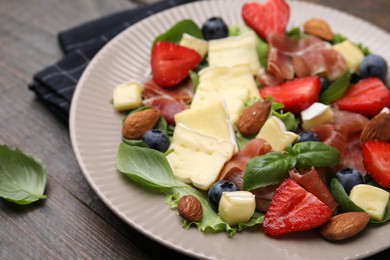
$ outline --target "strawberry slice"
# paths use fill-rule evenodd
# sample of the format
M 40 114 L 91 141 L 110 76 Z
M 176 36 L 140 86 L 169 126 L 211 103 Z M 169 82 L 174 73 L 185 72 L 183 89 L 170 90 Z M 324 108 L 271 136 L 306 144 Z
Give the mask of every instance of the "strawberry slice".
M 318 97 L 321 89 L 321 84 L 320 79 L 317 75 L 312 77 L 304 77 L 285 82 L 279 85 L 263 87 L 260 91 L 260 95 L 264 98 L 271 96 L 276 102 L 284 103 L 284 110 L 297 114 L 307 108 L 315 102 L 318 101 Z
M 151 58 L 151 63 L 153 78 L 155 82 L 159 85 L 163 87 L 171 87 L 175 86 L 181 82 L 188 77 L 190 71 L 197 67 L 200 63 L 202 61 L 202 57 L 195 51 L 189 48 L 181 46 L 175 43 L 162 41 L 156 43 L 153 48 Z
M 390 143 L 383 141 L 376 140 L 372 140 L 365 143 L 362 150 L 363 158 L 363 162 L 364 166 L 368 173 L 373 179 L 376 182 L 380 185 L 385 188 L 390 188 Z
M 269 208 L 264 218 L 263 224 L 264 232 L 272 236 L 276 236 L 292 232 L 309 230 L 320 226 L 330 219 L 332 212 L 329 207 L 312 194 L 308 192 L 294 181 L 292 179 L 288 178 L 278 187 L 274 195 Z
M 265 40 L 267 40 L 268 36 L 273 33 L 284 34 L 289 20 L 290 14 L 290 8 L 285 0 L 268 0 L 263 3 L 253 2 L 247 3 L 243 5 L 242 11 L 242 15 L 243 19 L 247 25 L 255 31 L 259 36 Z
M 344 110 L 353 112 L 358 113 L 370 118 L 374 117 L 377 114 L 385 107 L 390 107 L 390 92 L 380 79 L 375 77 L 370 77 L 361 80 L 354 85 L 350 87 L 344 95 L 333 104 L 341 110 Z

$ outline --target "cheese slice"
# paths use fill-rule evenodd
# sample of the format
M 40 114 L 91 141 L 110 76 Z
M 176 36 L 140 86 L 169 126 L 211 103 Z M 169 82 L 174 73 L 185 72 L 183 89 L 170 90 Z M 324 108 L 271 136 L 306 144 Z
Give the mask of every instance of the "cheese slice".
M 235 148 L 235 152 L 238 152 L 238 146 L 236 142 L 234 130 L 231 122 L 229 116 L 226 106 L 223 101 L 219 100 L 214 101 L 216 102 L 211 102 L 205 105 L 205 106 L 187 109 L 175 115 L 175 120 L 176 124 L 182 123 L 191 129 L 216 138 L 220 141 L 230 142 Z
M 250 71 L 248 65 L 237 65 L 230 67 L 209 67 L 203 70 L 199 74 L 199 84 L 198 86 L 192 102 L 191 108 L 198 108 L 206 106 L 210 103 L 214 103 L 220 100 L 224 100 L 228 109 L 230 120 L 234 126 L 237 122 L 240 114 L 244 108 L 245 102 L 247 102 L 250 98 L 255 97 L 259 98 L 259 93 L 253 76 Z
M 299 136 L 293 132 L 287 131 L 285 126 L 283 122 L 275 116 L 271 116 L 264 124 L 260 131 L 256 137 L 257 138 L 261 138 L 267 141 L 271 146 L 274 151 L 280 151 L 278 152 L 284 151 L 287 146 L 294 143 L 298 138 Z
M 194 37 L 186 33 L 184 33 L 181 40 L 179 44 L 182 46 L 193 49 L 194 50 L 200 54 L 203 59 L 207 53 L 208 49 L 208 42 L 204 40 Z
M 255 195 L 248 191 L 235 191 L 231 192 L 223 192 L 219 204 L 219 214 L 222 219 L 230 225 L 236 225 L 240 223 L 245 223 L 249 221 L 255 211 L 256 205 Z
M 333 123 L 333 112 L 329 106 L 321 103 L 315 102 L 309 107 L 308 108 L 301 112 L 302 124 L 302 128 L 305 130 L 309 130 L 315 127 L 320 125 L 329 123 Z
M 178 179 L 186 183 L 191 183 L 196 187 L 203 190 L 208 190 L 212 184 L 216 182 L 220 172 L 225 164 L 233 155 L 234 147 L 231 142 L 221 141 L 214 137 L 203 134 L 193 130 L 182 124 L 176 124 L 172 142 L 170 148 L 174 151 L 167 155 L 167 159 L 172 169 L 174 176 Z
M 355 186 L 354 186 L 350 193 L 349 198 L 358 206 L 368 213 L 373 220 L 382 221 L 388 202 L 389 198 L 389 192 L 383 189 L 369 185 L 365 184 L 360 184 Z
M 256 35 L 253 31 L 249 31 L 239 36 L 233 36 L 225 38 L 214 40 L 209 41 L 209 49 L 208 58 L 210 66 L 232 66 L 240 64 L 245 64 L 249 65 L 252 74 L 257 75 L 260 68 L 260 64 L 257 53 L 256 46 L 256 42 L 257 40 Z
M 351 72 L 355 72 L 358 71 L 359 67 L 365 56 L 364 55 L 362 51 L 353 43 L 348 40 L 343 41 L 343 42 L 333 45 L 333 49 L 337 51 L 342 55 L 346 62 L 348 67 Z

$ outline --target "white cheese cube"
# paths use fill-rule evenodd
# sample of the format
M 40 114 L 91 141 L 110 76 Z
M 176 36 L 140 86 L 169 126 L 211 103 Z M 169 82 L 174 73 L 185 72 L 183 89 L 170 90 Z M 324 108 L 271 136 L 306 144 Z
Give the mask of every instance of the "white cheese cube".
M 256 41 L 257 41 L 255 33 L 253 31 L 249 31 L 239 36 L 233 36 L 225 38 L 214 40 L 209 41 L 209 52 L 208 57 L 210 66 L 232 66 L 240 64 L 246 64 L 250 66 L 251 72 L 254 75 L 258 74 L 260 68 L 260 64 L 257 53 L 256 46 Z
M 233 155 L 234 147 L 231 142 L 221 141 L 214 137 L 202 134 L 189 128 L 182 124 L 176 124 L 172 142 L 170 148 L 174 151 L 167 155 L 167 159 L 172 169 L 174 176 L 178 179 L 186 183 L 190 183 L 202 190 L 208 190 L 213 183 L 215 183 L 224 165 Z
M 192 102 L 191 108 L 198 108 L 206 106 L 210 103 L 214 103 L 223 99 L 226 104 L 229 113 L 229 117 L 233 125 L 236 125 L 240 114 L 244 108 L 244 104 L 252 97 L 259 97 L 259 93 L 253 76 L 250 71 L 248 65 L 238 65 L 230 67 L 209 67 L 203 70 L 199 74 L 199 84 L 198 86 Z
M 256 137 L 257 138 L 261 138 L 267 141 L 272 147 L 273 151 L 280 151 L 278 152 L 284 151 L 287 146 L 294 143 L 298 138 L 299 136 L 293 132 L 287 131 L 285 126 L 283 122 L 275 116 L 271 116 L 264 124 Z
M 309 130 L 313 128 L 322 124 L 333 123 L 333 112 L 329 106 L 321 103 L 315 102 L 309 107 L 303 111 L 301 113 L 302 122 L 302 126 L 304 130 Z
M 236 142 L 234 130 L 231 122 L 229 116 L 226 106 L 223 101 L 217 101 L 215 102 L 211 102 L 201 107 L 197 107 L 185 110 L 175 115 L 175 120 L 176 124 L 182 123 L 191 129 L 216 138 L 220 141 L 230 142 L 235 148 L 235 152 L 238 152 L 238 146 Z
M 223 192 L 219 204 L 219 214 L 222 219 L 230 225 L 236 225 L 239 223 L 244 223 L 248 222 L 254 213 L 256 208 L 255 195 L 248 191 L 236 191 L 232 192 Z
M 333 48 L 341 54 L 345 60 L 350 71 L 354 72 L 358 71 L 359 67 L 365 56 L 364 55 L 362 51 L 354 44 L 348 40 L 343 41 L 343 42 L 333 45 Z
M 370 215 L 373 220 L 381 221 L 383 218 L 389 198 L 389 192 L 383 189 L 369 185 L 365 184 L 361 184 L 354 186 L 350 193 L 349 197 L 354 203 L 365 211 Z
M 113 93 L 113 105 L 116 110 L 121 111 L 125 111 L 135 109 L 141 106 L 142 104 L 142 86 L 134 82 L 127 82 L 122 84 L 115 87 Z
M 181 40 L 179 44 L 182 46 L 189 48 L 194 50 L 200 54 L 202 58 L 204 58 L 208 50 L 208 42 L 204 40 L 194 37 L 186 33 L 184 33 Z

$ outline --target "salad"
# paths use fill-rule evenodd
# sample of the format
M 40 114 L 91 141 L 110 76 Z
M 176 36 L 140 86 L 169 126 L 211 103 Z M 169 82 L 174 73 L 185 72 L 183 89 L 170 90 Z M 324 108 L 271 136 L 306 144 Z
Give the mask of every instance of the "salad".
M 242 16 L 246 25 L 226 25 L 222 18 L 212 17 L 200 27 L 191 20 L 180 21 L 165 33 L 156 37 L 151 45 L 152 51 L 151 60 L 152 76 L 142 84 L 131 81 L 116 87 L 113 94 L 113 106 L 120 111 L 129 111 L 123 122 L 123 141 L 119 146 L 117 157 L 117 168 L 138 184 L 166 194 L 166 204 L 177 209 L 184 222 L 185 229 L 194 225 L 201 231 L 224 231 L 230 236 L 246 228 L 261 224 L 265 233 L 272 236 L 318 228 L 325 239 L 342 240 L 357 234 L 370 223 L 385 223 L 390 219 L 389 194 L 390 183 L 388 109 L 390 105 L 390 90 L 386 87 L 387 65 L 383 58 L 372 53 L 366 48 L 332 32 L 326 21 L 319 19 L 308 20 L 302 27 L 286 31 L 291 9 L 284 0 L 269 0 L 264 3 L 251 2 L 243 5 Z

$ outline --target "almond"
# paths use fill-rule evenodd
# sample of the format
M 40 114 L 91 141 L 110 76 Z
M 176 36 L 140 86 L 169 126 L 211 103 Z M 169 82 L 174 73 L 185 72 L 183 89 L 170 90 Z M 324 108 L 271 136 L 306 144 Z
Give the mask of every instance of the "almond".
M 238 129 L 242 135 L 247 136 L 253 136 L 257 134 L 268 118 L 270 112 L 271 106 L 271 101 L 265 100 L 261 102 L 259 101 L 245 109 L 241 114 L 238 120 L 238 126 L 237 124 Z
M 329 240 L 342 240 L 351 237 L 355 235 L 364 229 L 368 223 L 370 219 L 369 214 L 365 212 L 349 212 L 333 216 L 327 223 L 320 228 L 320 232 L 323 237 Z
M 124 121 L 122 129 L 122 133 L 125 138 L 130 139 L 140 139 L 143 135 L 146 132 L 154 127 L 158 121 L 160 117 L 160 112 L 155 109 L 151 108 L 144 110 L 129 114 Z
M 390 113 L 389 111 L 385 111 L 380 113 L 370 120 L 370 121 L 363 130 L 360 136 L 360 144 L 362 148 L 366 141 L 377 139 L 377 140 L 386 141 L 386 142 L 390 140 Z
M 334 36 L 332 31 L 330 28 L 329 24 L 324 20 L 316 18 L 312 18 L 305 22 L 303 26 L 304 27 L 304 31 L 305 33 L 313 35 L 325 40 L 329 41 L 333 39 Z
M 194 196 L 192 195 L 186 195 L 188 196 L 184 196 L 179 200 L 178 207 L 178 211 L 181 217 L 182 217 L 186 220 L 192 222 L 197 222 L 201 220 L 203 215 L 203 210 L 201 202 Z

